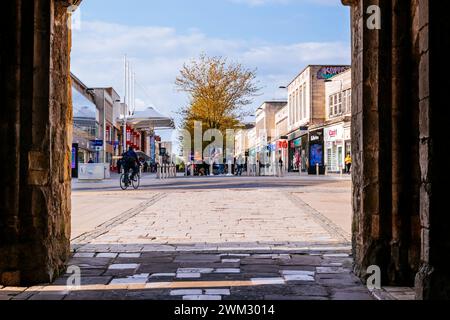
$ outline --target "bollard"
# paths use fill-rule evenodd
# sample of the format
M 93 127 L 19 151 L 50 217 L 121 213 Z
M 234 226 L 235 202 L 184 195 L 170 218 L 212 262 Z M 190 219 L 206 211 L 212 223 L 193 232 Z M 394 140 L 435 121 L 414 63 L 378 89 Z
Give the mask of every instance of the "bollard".
M 316 163 L 316 175 L 319 176 L 320 174 L 319 165 L 320 164 Z
M 228 171 L 227 176 L 232 176 L 232 172 L 231 161 L 228 161 Z
M 161 179 L 161 165 L 159 164 L 157 164 L 157 176 L 156 174 L 157 179 Z

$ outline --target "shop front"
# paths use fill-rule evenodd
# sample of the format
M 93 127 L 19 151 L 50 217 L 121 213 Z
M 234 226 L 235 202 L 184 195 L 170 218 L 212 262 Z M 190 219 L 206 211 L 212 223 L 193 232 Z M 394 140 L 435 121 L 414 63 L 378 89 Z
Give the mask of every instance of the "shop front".
M 277 157 L 276 161 L 277 161 L 279 165 L 279 160 L 281 159 L 283 163 L 283 171 L 285 171 L 288 169 L 289 163 L 288 165 L 289 149 L 289 144 L 287 140 L 284 140 L 282 139 L 278 141 L 276 145 L 277 153 Z
M 301 137 L 294 140 L 290 141 L 289 146 L 289 171 L 294 172 L 299 172 L 301 167 L 302 167 L 302 139 Z
M 327 167 L 327 171 L 333 173 L 341 173 L 345 166 L 344 164 L 346 151 L 346 145 L 344 137 L 344 127 L 342 124 L 328 127 L 324 129 L 325 149 L 325 162 Z
M 325 130 L 321 129 L 310 132 L 309 137 L 309 161 L 308 174 L 313 175 L 317 174 L 317 169 L 319 170 L 319 174 L 324 175 L 325 173 L 325 168 L 324 145 L 324 131 Z
M 309 148 L 308 139 L 308 133 L 305 127 L 305 130 L 299 130 L 295 132 L 288 136 L 288 152 L 287 150 L 288 158 L 288 172 L 307 172 L 308 168 L 308 152 Z
M 345 156 L 348 154 L 352 155 L 352 149 L 351 151 L 352 146 L 351 141 L 351 128 L 350 123 L 345 125 L 344 126 L 344 130 Z

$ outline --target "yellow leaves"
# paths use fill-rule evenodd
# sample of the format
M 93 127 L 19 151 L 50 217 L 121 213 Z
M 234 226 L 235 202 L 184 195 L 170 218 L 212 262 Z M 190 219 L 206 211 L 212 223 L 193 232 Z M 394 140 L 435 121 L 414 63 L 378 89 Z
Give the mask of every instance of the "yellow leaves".
M 256 96 L 259 90 L 255 83 L 256 76 L 255 71 L 246 69 L 240 63 L 228 63 L 226 58 L 218 57 L 209 57 L 202 55 L 196 60 L 192 60 L 189 64 L 185 64 L 180 71 L 180 75 L 176 79 L 175 83 L 179 91 L 187 92 L 190 96 L 190 104 L 179 111 L 183 117 L 186 128 L 191 126 L 194 121 L 202 121 L 205 130 L 214 128 L 215 129 L 223 130 L 235 128 L 246 114 L 242 108 L 252 102 L 252 97 Z

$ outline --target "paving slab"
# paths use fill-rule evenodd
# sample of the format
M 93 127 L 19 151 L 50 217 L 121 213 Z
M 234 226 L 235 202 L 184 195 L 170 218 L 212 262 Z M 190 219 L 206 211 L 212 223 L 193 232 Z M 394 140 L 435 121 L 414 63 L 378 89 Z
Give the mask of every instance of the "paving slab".
M 350 182 L 327 180 L 313 180 L 302 184 L 302 178 L 288 178 L 268 188 L 258 179 L 239 180 L 219 178 L 205 180 L 189 179 L 189 185 L 179 189 L 174 179 L 172 189 L 161 191 L 162 185 L 144 184 L 142 190 L 132 192 L 123 205 L 116 207 L 114 213 L 101 213 L 99 219 L 88 220 L 86 211 L 73 221 L 84 221 L 76 230 L 81 230 L 91 223 L 91 229 L 78 238 L 86 241 L 74 242 L 75 254 L 70 263 L 80 267 L 82 272 L 82 289 L 61 294 L 36 290 L 26 294 L 24 290 L 9 294 L 0 289 L 0 298 L 12 298 L 21 294 L 24 299 L 51 299 L 82 300 L 86 299 L 187 300 L 265 300 L 281 300 L 371 299 L 369 292 L 351 273 L 351 247 L 342 224 L 346 218 L 349 226 L 351 219 L 346 211 L 337 217 L 336 210 L 349 210 L 341 203 L 333 209 L 332 196 L 340 193 L 339 200 L 351 195 Z M 107 201 L 110 209 L 123 198 L 123 193 L 112 190 L 106 191 L 93 187 L 75 190 L 76 203 L 73 215 L 80 215 L 80 210 L 106 210 L 99 205 Z M 69 275 L 64 275 L 53 284 L 63 286 Z M 255 188 L 241 187 L 238 181 L 254 184 Z M 98 224 L 105 216 L 109 218 Z

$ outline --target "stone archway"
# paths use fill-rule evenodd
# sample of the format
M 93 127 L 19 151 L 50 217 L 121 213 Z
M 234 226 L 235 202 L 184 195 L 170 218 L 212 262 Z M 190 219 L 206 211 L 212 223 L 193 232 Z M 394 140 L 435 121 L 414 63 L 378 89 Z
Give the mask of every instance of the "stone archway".
M 446 199 L 445 184 L 449 175 L 445 168 L 445 124 L 449 108 L 440 108 L 439 104 L 445 101 L 448 79 L 440 69 L 446 62 L 445 44 L 449 45 L 449 4 L 445 1 L 415 0 L 343 0 L 344 4 L 351 5 L 353 44 L 353 134 L 355 162 L 353 206 L 354 210 L 354 239 L 355 273 L 365 279 L 368 266 L 377 265 L 382 269 L 384 285 L 412 285 L 415 279 L 418 298 L 450 298 L 450 272 L 446 263 L 450 245 L 450 216 L 442 209 Z M 4 106 L 0 123 L 0 149 L 5 167 L 1 176 L 0 221 L 0 284 L 11 285 L 50 282 L 63 271 L 70 251 L 70 151 L 69 140 L 71 121 L 69 69 L 70 37 L 67 8 L 79 0 L 16 0 L 5 3 L 2 12 L 2 44 L 0 62 Z M 377 5 L 381 12 L 382 26 L 380 30 L 366 28 L 367 10 L 372 5 Z

